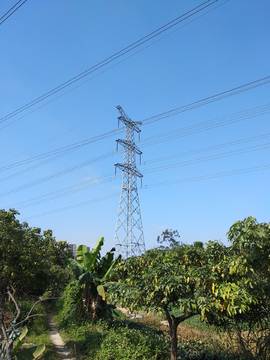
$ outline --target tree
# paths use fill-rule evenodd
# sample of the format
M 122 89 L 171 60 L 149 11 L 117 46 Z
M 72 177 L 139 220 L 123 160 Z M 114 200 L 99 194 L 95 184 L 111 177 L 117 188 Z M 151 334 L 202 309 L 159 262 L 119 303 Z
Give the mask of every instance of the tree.
M 162 250 L 156 249 L 148 251 L 140 257 L 129 258 L 119 264 L 117 268 L 118 284 L 111 285 L 112 291 L 111 299 L 132 310 L 136 309 L 159 310 L 164 312 L 168 320 L 171 340 L 171 360 L 177 360 L 177 327 L 179 323 L 197 314 L 201 314 L 201 320 L 224 327 L 234 323 L 254 319 L 254 315 L 261 317 L 260 312 L 267 307 L 269 310 L 269 270 L 270 266 L 269 247 L 269 225 L 259 225 L 248 217 L 242 224 L 235 223 L 228 233 L 229 238 L 232 242 L 232 247 L 226 247 L 218 241 L 210 241 L 204 246 L 198 242 L 193 245 L 183 245 Z M 183 313 L 180 317 L 172 316 L 171 309 L 182 309 Z M 262 256 L 266 264 L 258 264 L 260 255 Z
M 0 209 L 0 325 L 2 332 L 2 337 L 5 337 L 5 301 L 8 296 L 8 292 L 14 296 L 18 297 L 28 295 L 40 295 L 47 289 L 56 273 L 54 268 L 52 272 L 53 265 L 64 268 L 72 254 L 66 242 L 56 242 L 51 230 L 47 230 L 42 233 L 40 228 L 30 228 L 26 222 L 20 223 L 16 216 L 20 214 L 15 210 L 6 211 Z
M 180 245 L 180 242 L 176 240 L 176 238 L 180 238 L 179 232 L 176 230 L 171 230 L 167 229 L 160 234 L 162 235 L 157 237 L 157 242 L 160 244 L 166 243 L 167 245 L 167 247 L 171 248 L 176 247 Z M 164 245 L 160 245 L 159 249 L 164 249 Z
M 100 312 L 102 311 L 106 311 L 106 300 L 105 287 L 107 283 L 115 274 L 115 266 L 120 261 L 121 256 L 114 260 L 114 254 L 115 248 L 113 248 L 103 257 L 101 257 L 101 248 L 104 242 L 104 238 L 102 236 L 97 242 L 94 248 L 88 252 L 86 246 L 80 245 L 77 249 L 77 261 L 70 259 L 69 262 L 69 267 L 73 272 L 77 279 L 73 284 L 80 284 L 81 286 L 76 297 L 78 302 L 80 302 L 82 313 L 86 312 L 88 314 L 92 311 L 93 313 L 92 318 L 92 322 L 96 321 Z
M 66 242 L 56 242 L 51 230 L 47 230 L 42 233 L 40 228 L 30 228 L 26 222 L 20 223 L 16 216 L 20 214 L 15 210 L 6 211 L 0 209 L 0 294 L 7 291 L 16 292 L 16 296 L 27 294 L 41 295 L 49 285 L 50 281 L 51 269 L 53 265 L 64 268 L 72 254 Z

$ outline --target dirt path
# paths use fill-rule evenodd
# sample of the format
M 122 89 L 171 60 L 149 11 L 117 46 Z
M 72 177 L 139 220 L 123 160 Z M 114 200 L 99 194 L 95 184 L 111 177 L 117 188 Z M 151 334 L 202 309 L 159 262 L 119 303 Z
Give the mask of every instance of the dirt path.
M 62 338 L 59 333 L 58 328 L 52 317 L 51 310 L 48 304 L 46 303 L 45 302 L 45 307 L 47 315 L 47 317 L 50 329 L 50 336 L 51 340 L 53 343 L 60 358 L 64 360 L 77 360 L 70 353 L 68 348 L 66 346 L 62 339 Z

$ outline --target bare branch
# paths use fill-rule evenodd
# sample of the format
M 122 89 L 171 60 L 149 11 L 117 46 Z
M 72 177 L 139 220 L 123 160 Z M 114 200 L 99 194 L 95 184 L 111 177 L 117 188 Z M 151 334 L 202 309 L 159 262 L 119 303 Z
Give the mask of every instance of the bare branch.
M 15 325 L 17 326 L 21 324 L 26 321 L 27 321 L 31 318 L 37 316 L 44 316 L 41 314 L 35 314 L 31 315 L 32 312 L 34 308 L 38 303 L 43 302 L 49 300 L 61 298 L 62 297 L 55 298 L 57 297 L 52 297 L 54 298 L 44 298 L 46 299 L 39 298 L 39 300 L 34 303 L 34 304 L 28 313 L 25 319 L 20 322 L 17 324 Z
M 17 314 L 14 320 L 14 321 L 18 321 L 17 320 L 19 317 L 21 312 L 19 307 L 15 299 L 11 293 L 12 292 L 7 291 L 9 292 L 7 292 L 9 296 L 12 300 L 15 305 L 17 312 Z
M 26 321 L 27 321 L 31 318 L 37 316 L 43 316 L 43 314 L 35 314 L 31 315 L 28 316 L 27 314 L 27 317 L 23 320 L 20 322 L 16 324 L 16 327 L 25 322 Z

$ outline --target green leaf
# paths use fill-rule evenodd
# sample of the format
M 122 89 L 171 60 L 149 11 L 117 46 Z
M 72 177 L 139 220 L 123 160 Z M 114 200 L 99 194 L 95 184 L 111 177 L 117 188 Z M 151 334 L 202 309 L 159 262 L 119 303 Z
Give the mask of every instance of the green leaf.
M 106 273 L 103 277 L 101 281 L 101 282 L 105 282 L 109 279 L 113 277 L 116 273 L 115 269 L 117 264 L 121 261 L 121 256 L 120 254 L 111 265 L 110 267 Z
M 13 354 L 14 354 L 19 350 L 22 345 L 22 341 L 23 339 L 26 335 L 28 331 L 28 328 L 26 327 L 24 327 L 20 335 L 13 343 Z
M 19 350 L 22 345 L 22 341 L 19 340 L 21 339 L 17 338 L 13 343 L 13 354 L 14 354 Z
M 100 255 L 100 251 L 102 246 L 104 242 L 104 237 L 100 237 L 95 246 L 92 250 L 91 253 L 91 259 L 92 265 L 91 263 L 92 268 L 94 268 L 96 264 L 97 257 Z
M 82 274 L 83 274 L 84 270 L 82 266 L 76 261 L 73 259 L 69 259 L 68 268 L 72 270 L 75 276 L 78 277 Z
M 99 285 L 98 287 L 97 285 L 97 290 L 99 294 L 102 298 L 104 300 L 106 299 L 105 290 L 104 286 L 103 285 Z
M 76 256 L 77 254 L 77 260 L 79 264 L 83 267 L 87 268 L 88 269 L 87 265 L 86 267 L 86 262 L 85 255 L 88 253 L 87 248 L 85 245 L 79 245 L 77 249 Z
M 93 279 L 93 278 L 92 274 L 88 271 L 87 272 L 83 274 L 78 278 L 78 282 L 81 284 L 88 283 L 92 281 Z
M 30 360 L 35 359 L 43 353 L 45 349 L 45 344 L 41 344 L 43 345 L 36 346 L 29 348 L 23 349 L 23 350 L 18 352 L 15 356 L 15 360 Z

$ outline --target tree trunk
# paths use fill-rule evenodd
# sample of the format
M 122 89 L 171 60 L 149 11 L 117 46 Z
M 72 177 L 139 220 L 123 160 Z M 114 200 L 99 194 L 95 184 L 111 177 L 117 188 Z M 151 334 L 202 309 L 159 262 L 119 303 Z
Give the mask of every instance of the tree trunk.
M 177 327 L 179 323 L 175 317 L 171 317 L 167 308 L 166 306 L 165 308 L 164 308 L 169 325 L 170 334 L 171 344 L 171 360 L 177 360 Z
M 170 328 L 171 347 L 171 360 L 177 360 L 177 330 L 178 324 L 175 324 L 175 323 L 174 319 Z
M 190 312 L 184 315 L 178 317 L 174 317 L 174 316 L 169 314 L 169 312 L 167 308 L 167 306 L 164 307 L 165 313 L 169 324 L 171 343 L 171 360 L 177 360 L 177 328 L 180 322 L 181 322 L 196 314 L 191 312 Z

